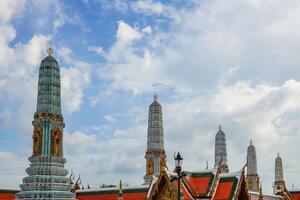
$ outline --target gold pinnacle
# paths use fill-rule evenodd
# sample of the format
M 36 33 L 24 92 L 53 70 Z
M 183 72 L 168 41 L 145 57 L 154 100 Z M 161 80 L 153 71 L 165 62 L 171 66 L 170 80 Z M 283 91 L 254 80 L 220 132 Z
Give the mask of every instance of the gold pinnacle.
M 50 57 L 53 53 L 53 49 L 51 45 L 50 44 L 47 48 L 47 52 Z

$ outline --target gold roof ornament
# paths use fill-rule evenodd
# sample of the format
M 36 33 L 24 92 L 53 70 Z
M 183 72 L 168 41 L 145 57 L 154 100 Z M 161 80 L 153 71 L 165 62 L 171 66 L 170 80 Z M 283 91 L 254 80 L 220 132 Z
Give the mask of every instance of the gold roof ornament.
M 50 44 L 47 48 L 47 53 L 50 57 L 53 53 L 53 49 L 51 45 Z

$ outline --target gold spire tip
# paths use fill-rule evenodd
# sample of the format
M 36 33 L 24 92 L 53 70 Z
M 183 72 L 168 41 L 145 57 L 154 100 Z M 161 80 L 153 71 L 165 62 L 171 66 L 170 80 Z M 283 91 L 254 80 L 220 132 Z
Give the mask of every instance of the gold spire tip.
M 50 57 L 53 53 L 53 49 L 51 45 L 50 44 L 47 48 L 47 53 Z

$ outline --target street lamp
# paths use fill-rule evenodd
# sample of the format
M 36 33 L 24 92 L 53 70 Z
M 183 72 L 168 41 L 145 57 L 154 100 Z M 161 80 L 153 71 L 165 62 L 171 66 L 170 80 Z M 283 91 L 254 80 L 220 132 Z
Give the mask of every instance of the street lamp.
M 180 200 L 180 195 L 181 197 L 180 190 L 180 179 L 184 176 L 186 175 L 183 173 L 182 172 L 182 167 L 181 169 L 182 163 L 183 158 L 181 156 L 179 152 L 178 151 L 176 158 L 174 154 L 175 166 L 176 167 L 175 170 L 177 174 L 177 177 L 173 178 L 178 180 L 178 200 Z

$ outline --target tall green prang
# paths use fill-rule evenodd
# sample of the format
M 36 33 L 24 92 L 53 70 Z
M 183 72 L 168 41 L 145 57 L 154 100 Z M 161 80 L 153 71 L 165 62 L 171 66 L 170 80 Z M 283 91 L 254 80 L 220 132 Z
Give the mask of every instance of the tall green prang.
M 32 137 L 33 141 L 32 157 L 29 157 L 30 165 L 26 170 L 28 176 L 23 179 L 23 183 L 20 185 L 21 189 L 21 192 L 17 193 L 16 196 L 18 200 L 75 200 L 75 194 L 70 191 L 72 186 L 70 179 L 65 176 L 69 173 L 64 167 L 66 160 L 63 156 L 63 129 L 65 125 L 63 119 L 61 111 L 61 97 L 60 74 L 59 64 L 52 55 L 53 50 L 50 46 L 47 50 L 48 56 L 42 60 L 39 70 L 38 90 L 37 101 L 37 107 L 32 124 L 33 124 L 33 133 Z

